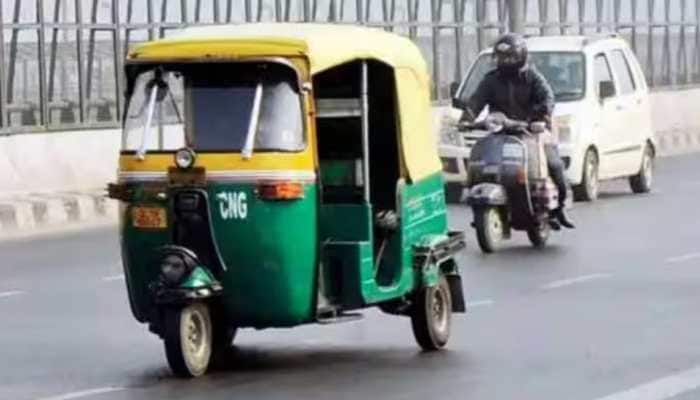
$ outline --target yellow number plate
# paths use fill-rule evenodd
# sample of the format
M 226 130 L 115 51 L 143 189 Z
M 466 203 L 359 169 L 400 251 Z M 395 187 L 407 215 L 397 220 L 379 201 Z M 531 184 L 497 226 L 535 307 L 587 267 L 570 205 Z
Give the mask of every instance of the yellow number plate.
M 167 220 L 166 209 L 159 207 L 134 207 L 132 210 L 132 223 L 135 228 L 154 229 L 163 229 L 167 227 Z

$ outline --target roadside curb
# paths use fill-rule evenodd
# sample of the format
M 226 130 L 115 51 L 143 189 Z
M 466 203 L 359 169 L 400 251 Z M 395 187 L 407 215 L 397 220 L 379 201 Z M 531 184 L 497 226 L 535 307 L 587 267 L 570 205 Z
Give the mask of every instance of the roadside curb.
M 655 138 L 657 142 L 657 152 L 659 156 L 670 156 L 683 154 L 700 151 L 700 128 L 689 130 L 675 129 L 655 132 Z
M 86 228 L 92 226 L 103 226 L 116 225 L 118 213 L 118 203 L 105 197 L 103 191 L 93 190 L 95 191 L 74 192 L 31 193 L 4 197 L 0 197 L 0 240 L 4 240 L 31 235 Z

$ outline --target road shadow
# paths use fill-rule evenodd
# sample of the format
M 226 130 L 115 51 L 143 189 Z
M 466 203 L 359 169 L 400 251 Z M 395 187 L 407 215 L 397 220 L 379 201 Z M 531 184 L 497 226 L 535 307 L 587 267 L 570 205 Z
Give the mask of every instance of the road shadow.
M 643 198 L 651 195 L 654 193 L 644 194 L 636 194 L 632 192 L 628 191 L 613 191 L 607 190 L 607 191 L 599 193 L 599 200 L 614 199 L 640 198 Z
M 379 348 L 369 349 L 365 347 L 334 347 L 324 348 L 319 344 L 313 346 L 264 349 L 260 347 L 236 346 L 231 347 L 217 363 L 213 371 L 220 373 L 232 372 L 241 373 L 295 371 L 313 369 L 322 370 L 328 368 L 331 364 L 334 368 L 356 366 L 370 367 L 374 369 L 384 369 L 409 368 L 413 365 L 420 365 L 422 369 L 426 363 L 442 362 L 451 356 L 450 351 L 430 352 L 424 352 L 412 349 L 383 349 Z
M 134 377 L 127 386 L 131 389 L 140 389 L 140 394 L 134 393 L 135 398 L 185 398 L 220 398 L 224 394 L 238 393 L 245 396 L 255 394 L 261 399 L 274 398 L 305 398 L 312 394 L 318 398 L 333 398 L 334 394 L 373 391 L 405 391 L 411 386 L 430 380 L 434 381 L 441 373 L 446 376 L 453 370 L 467 371 L 473 367 L 471 359 L 463 354 L 448 350 L 426 353 L 410 348 L 374 348 L 350 346 L 336 347 L 320 345 L 289 347 L 255 345 L 233 346 L 206 375 L 195 379 L 176 378 L 166 367 L 144 371 L 140 377 Z
M 549 244 L 543 248 L 535 248 L 529 244 L 511 243 L 505 240 L 493 253 L 487 254 L 483 253 L 476 242 L 472 243 L 468 243 L 469 250 L 465 253 L 467 257 L 475 257 L 482 260 L 494 260 L 506 258 L 517 258 L 525 256 L 530 257 L 534 257 L 538 256 L 545 257 L 558 256 L 565 253 L 566 246 L 562 246 L 558 244 L 554 243 Z

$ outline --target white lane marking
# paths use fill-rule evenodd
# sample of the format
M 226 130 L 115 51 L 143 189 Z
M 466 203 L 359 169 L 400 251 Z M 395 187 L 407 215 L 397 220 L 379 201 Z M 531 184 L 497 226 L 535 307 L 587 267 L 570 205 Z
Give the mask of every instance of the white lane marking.
M 666 263 L 678 263 L 694 259 L 696 259 L 700 258 L 700 252 L 696 252 L 698 253 L 691 253 L 672 257 L 665 259 Z
M 494 301 L 490 299 L 484 299 L 486 300 L 470 301 L 466 302 L 466 305 L 467 309 L 471 308 L 487 306 L 490 306 L 494 304 Z
M 13 291 L 0 292 L 0 298 L 9 297 L 26 294 L 26 292 L 22 291 L 15 290 Z
M 549 290 L 563 287 L 592 280 L 607 278 L 611 277 L 613 275 L 606 273 L 598 273 L 594 274 L 587 275 L 571 278 L 554 281 L 540 287 L 544 290 Z
M 123 274 L 119 274 L 119 275 L 110 276 L 106 276 L 102 278 L 102 281 L 109 282 L 111 281 L 124 280 L 124 277 L 125 278 Z
M 633 388 L 606 396 L 596 400 L 665 400 L 696 389 L 700 388 L 700 367 L 696 367 L 688 370 L 637 386 Z
M 108 386 L 110 387 L 105 387 L 73 392 L 54 396 L 38 399 L 36 400 L 69 400 L 91 396 L 96 395 L 113 392 L 127 390 L 123 387 L 118 387 Z

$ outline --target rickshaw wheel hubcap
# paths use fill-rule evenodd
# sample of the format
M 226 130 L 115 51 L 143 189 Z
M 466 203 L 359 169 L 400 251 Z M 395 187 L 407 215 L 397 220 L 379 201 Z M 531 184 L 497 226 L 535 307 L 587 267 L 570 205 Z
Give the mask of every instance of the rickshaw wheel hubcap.
M 446 303 L 444 295 L 441 289 L 437 288 L 433 293 L 432 305 L 431 309 L 432 313 L 432 317 L 436 328 L 442 333 L 446 328 L 447 322 L 446 307 Z
M 188 364 L 195 369 L 201 369 L 207 362 L 207 346 L 206 339 L 208 335 L 205 317 L 199 310 L 194 309 L 182 314 L 183 321 L 181 327 L 182 349 Z

